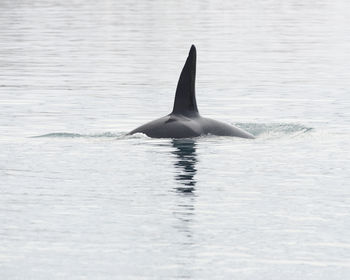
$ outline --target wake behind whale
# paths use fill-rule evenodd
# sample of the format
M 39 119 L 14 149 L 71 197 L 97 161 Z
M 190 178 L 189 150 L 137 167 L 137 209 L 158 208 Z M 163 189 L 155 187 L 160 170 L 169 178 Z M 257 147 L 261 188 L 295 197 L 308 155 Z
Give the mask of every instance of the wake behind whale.
M 256 137 L 244 130 L 229 124 L 200 116 L 197 106 L 195 94 L 196 57 L 196 49 L 194 45 L 192 45 L 187 59 L 180 76 L 177 86 L 173 110 L 170 114 L 145 124 L 131 131 L 127 134 L 143 133 L 152 138 L 190 138 L 205 135 L 230 136 L 252 139 Z

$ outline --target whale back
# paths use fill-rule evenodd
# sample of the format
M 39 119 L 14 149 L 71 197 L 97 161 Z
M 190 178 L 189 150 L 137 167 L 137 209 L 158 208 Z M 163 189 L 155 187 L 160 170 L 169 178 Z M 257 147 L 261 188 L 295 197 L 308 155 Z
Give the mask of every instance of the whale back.
M 192 45 L 188 56 L 184 66 L 181 73 L 177 86 L 175 97 L 174 105 L 172 113 L 175 114 L 180 114 L 190 116 L 199 115 L 198 111 L 195 94 L 195 87 L 196 65 L 196 49 L 194 45 Z

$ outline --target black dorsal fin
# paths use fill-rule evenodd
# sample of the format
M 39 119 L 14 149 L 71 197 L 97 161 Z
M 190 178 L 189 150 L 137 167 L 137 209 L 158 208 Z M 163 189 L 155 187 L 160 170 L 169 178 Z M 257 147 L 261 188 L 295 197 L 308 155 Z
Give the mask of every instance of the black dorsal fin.
M 187 59 L 185 64 L 182 70 L 177 86 L 174 104 L 173 110 L 172 114 L 194 115 L 198 114 L 198 110 L 195 95 L 195 87 L 196 65 L 196 49 L 194 45 L 192 45 Z

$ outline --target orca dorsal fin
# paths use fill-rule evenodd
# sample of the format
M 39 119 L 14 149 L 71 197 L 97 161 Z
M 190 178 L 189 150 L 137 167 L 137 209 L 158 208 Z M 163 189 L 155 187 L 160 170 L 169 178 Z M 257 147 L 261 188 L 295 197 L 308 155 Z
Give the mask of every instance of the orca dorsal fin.
M 195 94 L 195 87 L 196 65 L 196 49 L 194 45 L 192 45 L 187 59 L 185 64 L 182 70 L 177 86 L 174 104 L 172 114 L 194 115 L 198 114 L 198 111 Z

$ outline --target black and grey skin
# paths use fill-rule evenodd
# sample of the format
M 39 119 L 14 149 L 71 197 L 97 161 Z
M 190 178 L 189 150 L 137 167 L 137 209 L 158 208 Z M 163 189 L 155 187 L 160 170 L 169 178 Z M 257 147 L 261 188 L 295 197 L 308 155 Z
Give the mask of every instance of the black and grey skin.
M 147 123 L 131 131 L 127 134 L 143 133 L 152 138 L 190 138 L 205 135 L 230 136 L 253 139 L 254 136 L 243 130 L 232 125 L 200 116 L 196 103 L 195 92 L 196 60 L 196 49 L 194 45 L 192 45 L 187 59 L 180 76 L 177 86 L 173 110 L 171 113 L 165 116 Z

